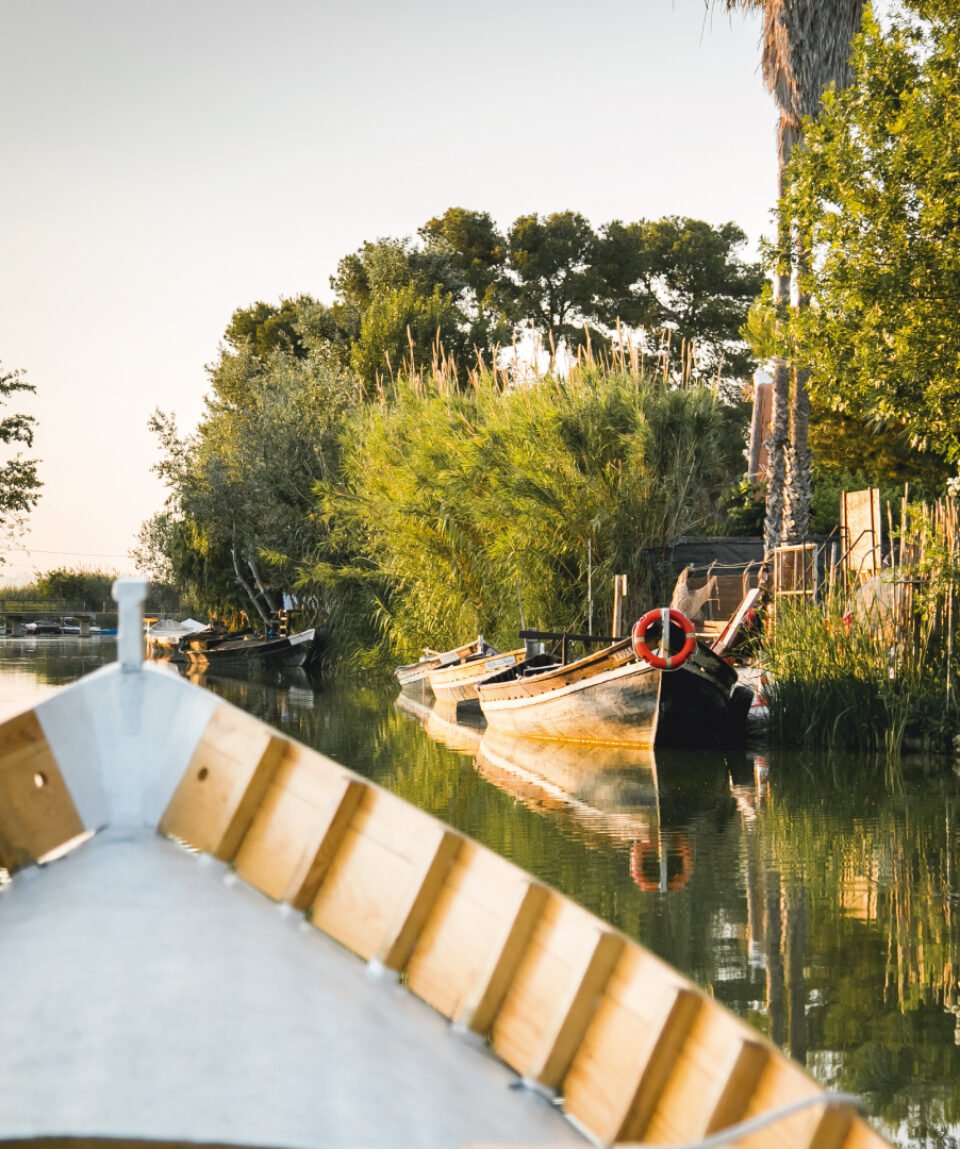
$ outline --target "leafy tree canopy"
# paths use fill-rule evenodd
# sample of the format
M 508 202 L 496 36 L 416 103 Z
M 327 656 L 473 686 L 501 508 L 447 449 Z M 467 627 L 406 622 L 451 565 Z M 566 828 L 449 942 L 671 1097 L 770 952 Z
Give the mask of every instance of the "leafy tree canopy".
M 35 422 L 33 417 L 18 412 L 0 417 L 0 444 L 17 452 L 0 464 L 0 529 L 10 537 L 21 527 L 26 516 L 39 500 L 42 483 L 38 475 L 36 460 L 24 458 L 18 449 L 18 445 L 33 446 Z M 36 391 L 33 386 L 24 381 L 22 372 L 16 370 L 6 371 L 0 363 L 0 407 L 18 393 Z
M 479 359 L 492 366 L 496 350 L 532 328 L 554 352 L 563 340 L 573 350 L 589 336 L 598 345 L 611 338 L 622 323 L 648 351 L 656 349 L 665 326 L 677 341 L 698 346 L 695 374 L 741 375 L 749 369 L 749 352 L 739 330 L 762 281 L 759 268 L 738 255 L 746 236 L 732 222 L 718 227 L 692 219 L 608 223 L 597 232 L 583 215 L 570 211 L 519 216 L 504 235 L 489 214 L 455 206 L 421 226 L 418 240 L 380 238 L 343 257 L 331 282 L 337 298 L 318 331 L 329 332 L 331 324 L 350 345 L 348 360 L 367 385 L 405 366 L 419 366 L 434 359 L 438 333 L 444 356 L 457 364 L 463 378 Z
M 955 463 L 960 460 L 960 329 L 955 320 L 960 290 L 960 90 L 956 82 L 960 45 L 960 0 L 901 0 L 886 31 L 868 16 L 854 52 L 855 81 L 846 91 L 827 94 L 821 118 L 806 127 L 805 143 L 791 163 L 789 187 L 780 211 L 791 212 L 813 257 L 802 285 L 813 305 L 791 316 L 789 334 L 801 361 L 811 366 L 810 394 L 825 407 L 883 428 L 902 429 L 916 447 L 934 452 Z
M 226 341 L 235 351 L 247 348 L 260 358 L 264 358 L 274 350 L 287 350 L 300 358 L 305 354 L 300 319 L 304 306 L 315 303 L 309 296 L 302 296 L 296 299 L 283 299 L 278 307 L 260 301 L 249 307 L 237 309 L 234 313 L 224 335 Z

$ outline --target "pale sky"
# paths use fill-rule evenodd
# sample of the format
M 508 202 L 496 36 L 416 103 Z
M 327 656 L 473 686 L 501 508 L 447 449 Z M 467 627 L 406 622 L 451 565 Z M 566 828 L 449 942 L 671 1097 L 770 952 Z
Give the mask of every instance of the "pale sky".
M 0 0 L 0 363 L 23 370 L 38 392 L 15 406 L 37 416 L 36 455 L 45 487 L 19 550 L 8 550 L 0 582 L 19 582 L 56 565 L 133 572 L 128 555 L 141 522 L 162 506 L 164 491 L 150 470 L 158 454 L 145 425 L 154 407 L 174 411 L 184 432 L 195 427 L 222 334 L 235 308 L 303 293 L 330 299 L 329 279 L 340 257 L 375 237 L 412 235 L 423 222 L 453 205 L 490 212 L 503 228 L 526 212 L 580 211 L 595 224 L 676 214 L 741 225 L 754 243 L 768 228 L 775 197 L 775 110 L 759 75 L 759 18 L 706 10 L 703 0 L 483 0 L 380 0 L 348 4 L 306 0 Z

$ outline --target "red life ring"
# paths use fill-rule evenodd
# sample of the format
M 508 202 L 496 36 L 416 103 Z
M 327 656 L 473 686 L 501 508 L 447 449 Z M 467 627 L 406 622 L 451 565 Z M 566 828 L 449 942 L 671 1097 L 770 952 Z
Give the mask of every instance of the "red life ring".
M 676 670 L 685 663 L 696 648 L 697 641 L 695 624 L 688 617 L 675 608 L 656 608 L 649 611 L 634 624 L 631 635 L 632 647 L 637 658 L 660 670 Z M 677 654 L 671 654 L 668 649 L 659 654 L 653 654 L 645 642 L 648 629 L 656 622 L 660 622 L 662 626 L 663 642 L 667 643 L 668 622 L 671 622 L 680 627 L 685 637 L 684 645 Z

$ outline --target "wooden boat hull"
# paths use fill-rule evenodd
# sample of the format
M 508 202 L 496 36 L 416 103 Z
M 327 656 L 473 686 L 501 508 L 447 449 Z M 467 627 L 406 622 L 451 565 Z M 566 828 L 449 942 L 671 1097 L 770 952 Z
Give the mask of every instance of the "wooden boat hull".
M 472 658 L 455 665 L 436 669 L 429 672 L 428 677 L 431 689 L 437 700 L 448 705 L 458 705 L 477 701 L 477 690 L 478 684 L 508 668 L 518 665 L 525 658 L 525 650 L 519 649 L 511 652 L 491 654 Z
M 200 641 L 195 645 L 189 645 L 183 653 L 189 666 L 214 669 L 232 667 L 255 666 L 261 668 L 291 668 L 304 666 L 311 655 L 316 634 L 314 628 L 293 635 L 268 639 L 251 638 L 225 641 L 214 645 Z
M 479 704 L 490 727 L 513 736 L 551 740 L 630 744 L 641 746 L 711 740 L 720 734 L 726 714 L 731 688 L 737 679 L 733 669 L 701 646 L 680 669 L 664 673 L 635 659 L 628 640 L 567 665 L 525 676 L 520 672 L 506 672 L 478 686 Z
M 414 697 L 429 696 L 432 692 L 429 680 L 430 673 L 443 667 L 453 665 L 480 654 L 486 645 L 481 635 L 477 640 L 463 646 L 444 652 L 428 652 L 418 662 L 397 667 L 394 672 L 402 691 Z
M 857 1116 L 849 1098 L 831 1098 L 778 1048 L 641 946 L 513 865 L 395 796 L 158 666 L 142 666 L 142 622 L 129 618 L 146 589 L 121 585 L 120 664 L 97 672 L 0 726 L 0 863 L 13 879 L 0 901 L 3 974 L 12 988 L 0 1017 L 0 1037 L 11 1051 L 1 1088 L 0 1139 L 51 1138 L 56 1146 L 99 1142 L 273 1146 L 380 1145 L 386 1128 L 392 1141 L 418 1149 L 485 1143 L 544 1145 L 689 1142 L 724 1129 L 732 1143 L 775 1143 L 785 1149 L 878 1149 L 886 1143 Z M 735 1123 L 759 1117 L 771 1122 L 771 1137 L 737 1134 Z M 543 1092 L 563 1100 L 545 1106 Z

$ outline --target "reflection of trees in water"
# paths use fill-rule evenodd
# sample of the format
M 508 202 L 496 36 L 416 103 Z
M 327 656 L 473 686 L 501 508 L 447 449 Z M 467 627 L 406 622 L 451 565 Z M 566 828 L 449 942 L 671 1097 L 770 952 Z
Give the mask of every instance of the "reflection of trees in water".
M 746 827 L 743 845 L 748 904 L 752 909 L 749 940 L 764 953 L 769 1035 L 812 1068 L 824 1082 L 870 1097 L 874 1111 L 888 1123 L 909 1125 L 911 1144 L 946 1144 L 944 1130 L 960 1121 L 957 969 L 960 941 L 956 903 L 956 779 L 947 776 L 886 786 L 883 778 L 849 762 L 842 777 L 826 784 L 799 774 L 774 778 L 768 800 Z
M 38 683 L 54 686 L 66 685 L 116 659 L 116 638 L 91 637 L 82 639 L 73 637 L 43 636 L 30 638 L 0 638 L 0 674 L 24 674 L 33 677 Z

